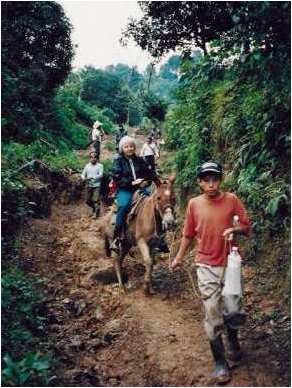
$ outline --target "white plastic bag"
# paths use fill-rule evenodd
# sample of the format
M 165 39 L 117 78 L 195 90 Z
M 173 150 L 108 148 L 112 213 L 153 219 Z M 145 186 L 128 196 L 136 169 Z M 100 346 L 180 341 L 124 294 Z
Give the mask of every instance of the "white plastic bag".
M 233 246 L 229 255 L 227 259 L 227 266 L 225 272 L 225 283 L 223 288 L 222 295 L 226 296 L 229 295 L 242 295 L 241 276 L 241 257 L 238 251 L 238 247 Z

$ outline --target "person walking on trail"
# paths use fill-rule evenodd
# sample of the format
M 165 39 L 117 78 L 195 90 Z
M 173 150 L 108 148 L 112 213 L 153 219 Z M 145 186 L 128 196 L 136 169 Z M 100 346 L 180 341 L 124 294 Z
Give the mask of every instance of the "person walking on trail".
M 141 156 L 153 171 L 155 171 L 155 162 L 159 157 L 159 152 L 157 147 L 154 141 L 152 136 L 148 136 L 147 139 L 148 140 L 144 143 L 140 152 L 140 156 Z
M 140 190 L 146 195 L 150 194 L 150 183 L 154 181 L 157 186 L 161 183 L 155 172 L 150 169 L 142 157 L 136 156 L 136 144 L 134 138 L 126 136 L 121 139 L 119 146 L 119 156 L 113 161 L 113 180 L 117 187 L 116 201 L 118 207 L 114 232 L 113 241 L 110 248 L 117 253 L 120 253 L 122 240 L 125 236 L 126 221 L 126 217 L 130 209 L 133 195 L 135 191 Z M 159 240 L 160 248 L 161 250 L 165 249 L 165 242 Z
M 97 218 L 100 214 L 100 188 L 101 180 L 103 176 L 103 165 L 98 162 L 98 158 L 96 153 L 92 151 L 90 154 L 90 161 L 85 167 L 81 175 L 82 179 L 87 182 L 86 189 L 86 204 L 92 208 L 93 214 Z
M 159 128 L 155 127 L 154 126 L 151 130 L 151 131 L 149 135 L 150 136 L 154 138 L 152 139 L 159 140 L 161 137 L 161 130 Z
M 211 350 L 215 363 L 215 368 L 212 375 L 219 383 L 226 383 L 231 379 L 229 367 L 225 357 L 225 351 L 222 336 L 224 326 L 226 326 L 230 360 L 238 362 L 242 355 L 238 338 L 238 329 L 245 320 L 241 297 L 237 295 L 222 295 L 226 262 L 231 238 L 238 233 L 248 235 L 250 230 L 250 222 L 244 206 L 238 197 L 234 193 L 220 191 L 220 186 L 222 179 L 222 167 L 216 162 L 207 162 L 199 166 L 197 180 L 203 194 L 190 200 L 187 207 L 182 237 L 179 250 L 174 260 L 171 264 L 171 269 L 175 269 L 181 265 L 186 252 L 191 245 L 193 238 L 197 239 L 197 252 L 196 257 L 198 286 L 200 291 L 205 312 L 204 327 L 210 343 Z M 238 219 L 237 226 L 233 226 L 232 220 L 235 215 Z
M 116 135 L 116 150 L 118 153 L 119 149 L 119 143 L 120 141 L 123 137 L 128 135 L 127 131 L 124 127 L 123 124 L 120 124 L 118 130 L 117 134 Z
M 97 155 L 98 160 L 100 157 L 101 142 L 102 142 L 104 136 L 104 132 L 102 126 L 102 125 L 99 121 L 95 121 L 92 128 L 91 135 L 91 142 L 93 149 L 93 150 Z

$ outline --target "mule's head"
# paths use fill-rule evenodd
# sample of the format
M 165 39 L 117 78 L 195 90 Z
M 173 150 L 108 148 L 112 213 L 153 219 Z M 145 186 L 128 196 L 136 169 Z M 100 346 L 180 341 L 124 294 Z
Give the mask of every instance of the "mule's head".
M 156 210 L 158 211 L 162 219 L 162 223 L 164 230 L 173 230 L 176 225 L 174 209 L 176 201 L 174 192 L 173 188 L 173 184 L 175 180 L 175 173 L 166 180 L 162 180 L 160 185 L 158 186 L 154 197 Z

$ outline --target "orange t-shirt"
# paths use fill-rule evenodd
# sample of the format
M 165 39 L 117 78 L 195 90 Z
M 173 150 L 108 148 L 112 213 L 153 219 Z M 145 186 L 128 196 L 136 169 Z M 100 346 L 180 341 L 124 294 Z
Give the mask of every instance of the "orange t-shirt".
M 235 194 L 227 192 L 221 192 L 219 196 L 215 198 L 211 198 L 204 194 L 190 200 L 186 212 L 186 217 L 183 232 L 183 236 L 190 238 L 196 237 L 197 241 L 197 253 L 196 258 L 197 262 L 214 266 L 222 266 L 226 264 L 226 260 L 229 250 L 228 245 L 225 241 L 223 234 L 224 230 L 233 226 L 233 217 L 238 214 L 239 220 L 239 224 L 247 234 L 250 229 L 250 222 L 246 211 L 242 203 Z

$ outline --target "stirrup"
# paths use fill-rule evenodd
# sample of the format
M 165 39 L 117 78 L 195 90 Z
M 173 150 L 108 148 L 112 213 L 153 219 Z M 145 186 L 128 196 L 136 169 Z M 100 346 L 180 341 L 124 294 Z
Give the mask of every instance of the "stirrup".
M 115 253 L 120 254 L 121 248 L 121 242 L 119 237 L 118 237 L 113 240 L 113 241 L 110 245 L 110 250 L 114 251 Z

